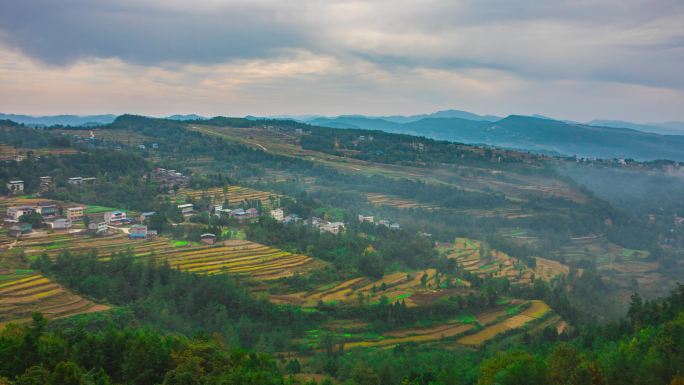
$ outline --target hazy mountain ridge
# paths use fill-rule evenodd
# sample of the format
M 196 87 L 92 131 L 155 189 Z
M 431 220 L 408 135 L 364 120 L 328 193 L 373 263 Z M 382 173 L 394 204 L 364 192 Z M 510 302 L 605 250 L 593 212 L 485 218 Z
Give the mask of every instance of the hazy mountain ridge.
M 437 139 L 476 144 L 484 144 L 542 152 L 548 152 L 585 157 L 612 158 L 632 158 L 640 160 L 668 159 L 684 161 L 684 136 L 649 133 L 629 128 L 596 126 L 578 123 L 565 122 L 546 118 L 515 115 L 494 122 L 469 120 L 457 118 L 427 118 L 407 123 L 389 122 L 379 118 L 366 118 L 361 116 L 314 119 L 308 123 L 335 128 L 350 128 L 373 129 L 396 133 L 402 133 L 429 137 Z
M 665 135 L 684 135 L 684 122 L 674 122 L 650 123 L 640 124 L 616 120 L 593 120 L 587 123 L 588 125 L 620 128 L 627 128 L 650 133 L 655 133 Z
M 8 114 L 0 113 L 0 119 L 11 120 L 15 122 L 35 127 L 40 126 L 50 126 L 54 125 L 75 126 L 94 125 L 107 124 L 111 123 L 116 119 L 117 115 L 112 114 L 92 115 L 86 115 L 82 116 L 76 115 L 61 115 L 39 116 L 35 116 L 16 114 Z
M 315 115 L 288 115 L 272 116 L 268 119 L 292 120 L 325 127 L 379 130 L 392 133 L 399 133 L 472 144 L 483 144 L 515 149 L 572 156 L 606 158 L 633 158 L 639 160 L 667 159 L 684 161 L 684 123 L 677 122 L 638 124 L 620 121 L 595 120 L 587 124 L 570 121 L 562 121 L 540 115 L 528 116 L 512 115 L 502 119 L 491 115 L 481 115 L 459 110 L 447 110 L 428 114 L 404 116 L 388 116 L 341 115 L 333 118 Z M 117 117 L 113 114 L 84 116 L 73 115 L 35 116 L 8 114 L 0 114 L 0 119 L 6 119 L 36 127 L 56 125 L 83 126 L 109 124 Z M 202 120 L 207 118 L 194 114 L 183 115 L 179 114 L 167 117 L 173 120 Z M 255 116 L 246 116 L 248 120 L 263 119 Z

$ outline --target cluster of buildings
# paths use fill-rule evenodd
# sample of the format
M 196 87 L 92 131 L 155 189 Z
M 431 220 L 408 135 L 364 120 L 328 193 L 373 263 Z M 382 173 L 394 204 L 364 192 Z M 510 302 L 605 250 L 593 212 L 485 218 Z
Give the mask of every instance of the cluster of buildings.
M 344 222 L 336 221 L 327 221 L 318 217 L 313 217 L 303 221 L 304 225 L 319 229 L 320 233 L 328 233 L 336 235 L 345 230 L 346 225 Z M 270 216 L 277 221 L 286 224 L 297 223 L 303 220 L 296 214 L 285 215 L 283 208 L 277 208 L 270 211 Z M 392 230 L 400 230 L 401 228 L 398 223 L 391 223 L 386 220 L 377 220 L 372 216 L 358 215 L 358 221 L 361 223 L 369 223 L 374 224 L 377 226 L 384 226 Z
M 67 230 L 72 227 L 74 221 L 83 220 L 85 207 L 81 206 L 62 208 L 51 202 L 40 202 L 34 205 L 26 205 L 9 207 L 6 212 L 6 216 L 4 219 L 4 225 L 9 226 L 8 235 L 13 236 L 18 236 L 30 233 L 33 230 L 31 225 L 27 223 L 20 223 L 21 217 L 36 214 L 40 214 L 47 225 L 54 230 Z
M 297 223 L 303 220 L 296 214 L 290 214 L 286 216 L 282 208 L 278 208 L 271 210 L 269 214 L 273 218 L 277 221 L 286 224 Z
M 24 180 L 15 179 L 17 180 L 11 180 L 6 183 L 6 187 L 10 194 L 14 195 L 18 195 L 23 193 L 25 189 L 25 184 Z M 80 186 L 86 184 L 92 184 L 98 179 L 95 177 L 84 177 L 78 176 L 76 177 L 71 177 L 67 179 L 67 184 L 74 186 Z M 43 192 L 47 191 L 53 184 L 53 180 L 52 176 L 40 176 L 40 191 Z
M 74 186 L 79 186 L 85 184 L 93 184 L 96 180 L 98 178 L 92 177 L 84 177 L 79 176 L 75 177 L 71 177 L 67 179 L 67 183 Z
M 155 149 L 155 150 L 159 148 L 159 145 L 156 143 L 152 143 L 150 146 L 150 148 Z M 148 149 L 146 148 L 148 147 L 144 144 L 139 144 L 137 147 L 142 150 Z
M 367 216 L 359 214 L 358 219 L 359 223 L 367 223 L 374 224 L 377 226 L 383 226 L 387 227 L 392 230 L 400 230 L 401 228 L 399 224 L 397 223 L 391 223 L 387 220 L 378 220 L 376 221 L 374 216 Z
M 338 234 L 345 229 L 345 223 L 341 222 L 329 222 L 317 217 L 313 217 L 303 221 L 304 225 L 320 229 L 320 233 L 329 233 L 337 235 Z M 270 216 L 279 222 L 286 224 L 292 224 L 302 222 L 302 219 L 296 214 L 291 214 L 286 216 L 282 208 L 277 208 L 270 211 Z
M 220 204 L 215 204 L 208 207 L 208 210 L 218 217 L 236 219 L 242 223 L 243 222 L 257 218 L 260 216 L 259 210 L 255 208 L 249 208 L 245 209 L 241 208 L 231 209 L 225 208 Z M 193 203 L 188 203 L 182 204 L 176 206 L 183 216 L 188 216 L 195 214 L 195 209 Z
M 162 189 L 176 189 L 182 187 L 187 187 L 189 183 L 189 177 L 184 175 L 176 170 L 173 169 L 157 168 L 150 175 L 153 181 L 157 181 Z
M 8 236 L 17 237 L 31 233 L 33 229 L 32 224 L 20 222 L 21 217 L 36 213 L 41 215 L 44 223 L 51 229 L 55 231 L 67 231 L 73 227 L 75 222 L 84 220 L 85 214 L 85 206 L 61 207 L 51 202 L 40 202 L 34 205 L 13 206 L 8 208 L 4 220 L 4 224 L 8 229 Z M 106 234 L 111 227 L 120 227 L 132 224 L 131 228 L 125 229 L 131 239 L 146 239 L 156 237 L 157 232 L 149 229 L 144 223 L 150 217 L 156 213 L 148 212 L 143 213 L 137 218 L 129 218 L 126 212 L 118 210 L 104 212 L 102 219 L 96 220 L 91 214 L 87 227 L 87 231 L 96 234 Z

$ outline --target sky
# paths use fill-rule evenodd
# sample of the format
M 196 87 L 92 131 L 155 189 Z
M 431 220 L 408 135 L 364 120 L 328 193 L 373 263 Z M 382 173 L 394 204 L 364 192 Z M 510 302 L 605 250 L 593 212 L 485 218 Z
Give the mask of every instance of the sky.
M 1 0 L 0 5 L 0 112 L 40 115 L 55 114 L 133 113 L 157 116 L 185 113 L 213 116 L 338 114 L 405 115 L 455 108 L 482 114 L 538 114 L 571 120 L 618 119 L 640 122 L 684 121 L 684 0 L 579 0 L 565 1 L 463 0 L 376 0 L 372 1 L 306 0 L 114 0 Z

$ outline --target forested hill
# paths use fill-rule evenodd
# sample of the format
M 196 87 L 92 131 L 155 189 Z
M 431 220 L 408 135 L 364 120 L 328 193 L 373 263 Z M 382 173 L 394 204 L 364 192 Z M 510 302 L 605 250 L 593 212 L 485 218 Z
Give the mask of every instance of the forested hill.
M 665 159 L 679 161 L 684 161 L 684 135 L 663 135 L 624 128 L 604 127 L 571 123 L 544 118 L 513 115 L 497 121 L 467 119 L 459 117 L 436 117 L 430 116 L 416 120 L 399 121 L 386 118 L 374 118 L 362 116 L 343 116 L 335 118 L 315 118 L 306 122 L 284 119 L 252 119 L 217 116 L 209 119 L 182 120 L 152 118 L 133 115 L 121 115 L 105 127 L 112 128 L 127 128 L 144 131 L 145 134 L 153 134 L 152 130 L 168 129 L 174 126 L 176 130 L 184 128 L 186 124 L 193 123 L 216 126 L 226 126 L 246 128 L 258 125 L 273 125 L 307 129 L 318 126 L 327 128 L 346 129 L 373 130 L 424 137 L 458 143 L 491 145 L 498 147 L 556 155 L 585 157 L 590 158 L 620 158 L 640 160 L 652 160 Z
M 654 134 L 623 128 L 604 127 L 570 123 L 542 118 L 513 115 L 495 122 L 471 120 L 459 118 L 427 118 L 406 123 L 393 122 L 379 118 L 371 118 L 360 116 L 346 116 L 335 118 L 320 118 L 309 121 L 312 124 L 334 128 L 351 128 L 380 130 L 395 133 L 402 133 L 464 143 L 483 144 L 541 152 L 602 158 L 631 158 L 639 160 L 667 159 L 680 161 L 684 159 L 684 136 Z

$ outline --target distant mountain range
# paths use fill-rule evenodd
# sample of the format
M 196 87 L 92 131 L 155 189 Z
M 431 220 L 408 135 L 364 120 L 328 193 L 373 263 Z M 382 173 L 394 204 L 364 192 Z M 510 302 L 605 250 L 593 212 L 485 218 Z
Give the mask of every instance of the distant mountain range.
M 615 120 L 593 120 L 587 123 L 587 124 L 591 125 L 609 127 L 622 128 L 627 128 L 644 132 L 656 133 L 666 135 L 684 135 L 684 122 L 673 122 L 653 123 L 639 124 Z
M 600 126 L 564 121 L 538 116 L 521 116 L 513 115 L 500 120 L 468 119 L 457 117 L 429 117 L 416 120 L 408 119 L 403 123 L 388 120 L 380 117 L 342 116 L 331 118 L 320 117 L 306 121 L 311 124 L 334 128 L 350 128 L 378 130 L 395 133 L 401 133 L 472 144 L 485 144 L 508 148 L 563 155 L 576 155 L 580 157 L 615 158 L 631 158 L 639 160 L 667 159 L 684 161 L 684 135 L 665 135 L 647 132 L 629 128 Z
M 111 114 L 95 115 L 63 115 L 41 116 L 36 116 L 13 114 L 8 114 L 0 113 L 0 120 L 11 120 L 15 122 L 24 124 L 33 127 L 45 127 L 57 125 L 80 127 L 87 126 L 95 126 L 112 123 L 118 115 Z M 187 115 L 174 115 L 166 117 L 168 119 L 179 120 L 183 121 L 188 120 L 202 120 L 207 118 L 194 114 Z
M 12 121 L 34 127 L 41 127 L 57 125 L 72 126 L 93 126 L 112 123 L 117 116 L 112 114 L 80 116 L 76 115 L 63 115 L 41 116 L 35 116 L 12 114 L 8 114 L 0 113 L 0 119 L 12 120 Z
M 192 120 L 205 120 L 208 118 L 199 115 L 193 114 L 182 115 L 176 114 L 177 115 L 173 115 L 166 117 L 167 119 L 183 121 Z
M 292 116 L 288 115 L 269 116 L 270 119 L 288 119 L 325 127 L 379 130 L 394 133 L 400 133 L 471 144 L 484 144 L 508 148 L 553 154 L 603 158 L 631 158 L 639 160 L 667 159 L 684 161 L 684 122 L 674 122 L 639 124 L 621 121 L 597 120 L 586 123 L 558 120 L 540 115 L 526 116 L 512 115 L 505 118 L 489 115 L 480 115 L 460 110 L 446 110 L 429 114 L 382 116 L 346 115 L 334 117 L 311 115 Z M 0 113 L 0 120 L 6 119 L 32 126 L 68 125 L 73 126 L 86 126 L 108 124 L 114 121 L 116 115 L 93 115 L 89 116 L 63 115 L 38 117 Z M 206 118 L 199 115 L 173 115 L 166 118 L 177 120 L 197 120 Z M 246 119 L 261 119 L 254 116 L 247 116 Z

